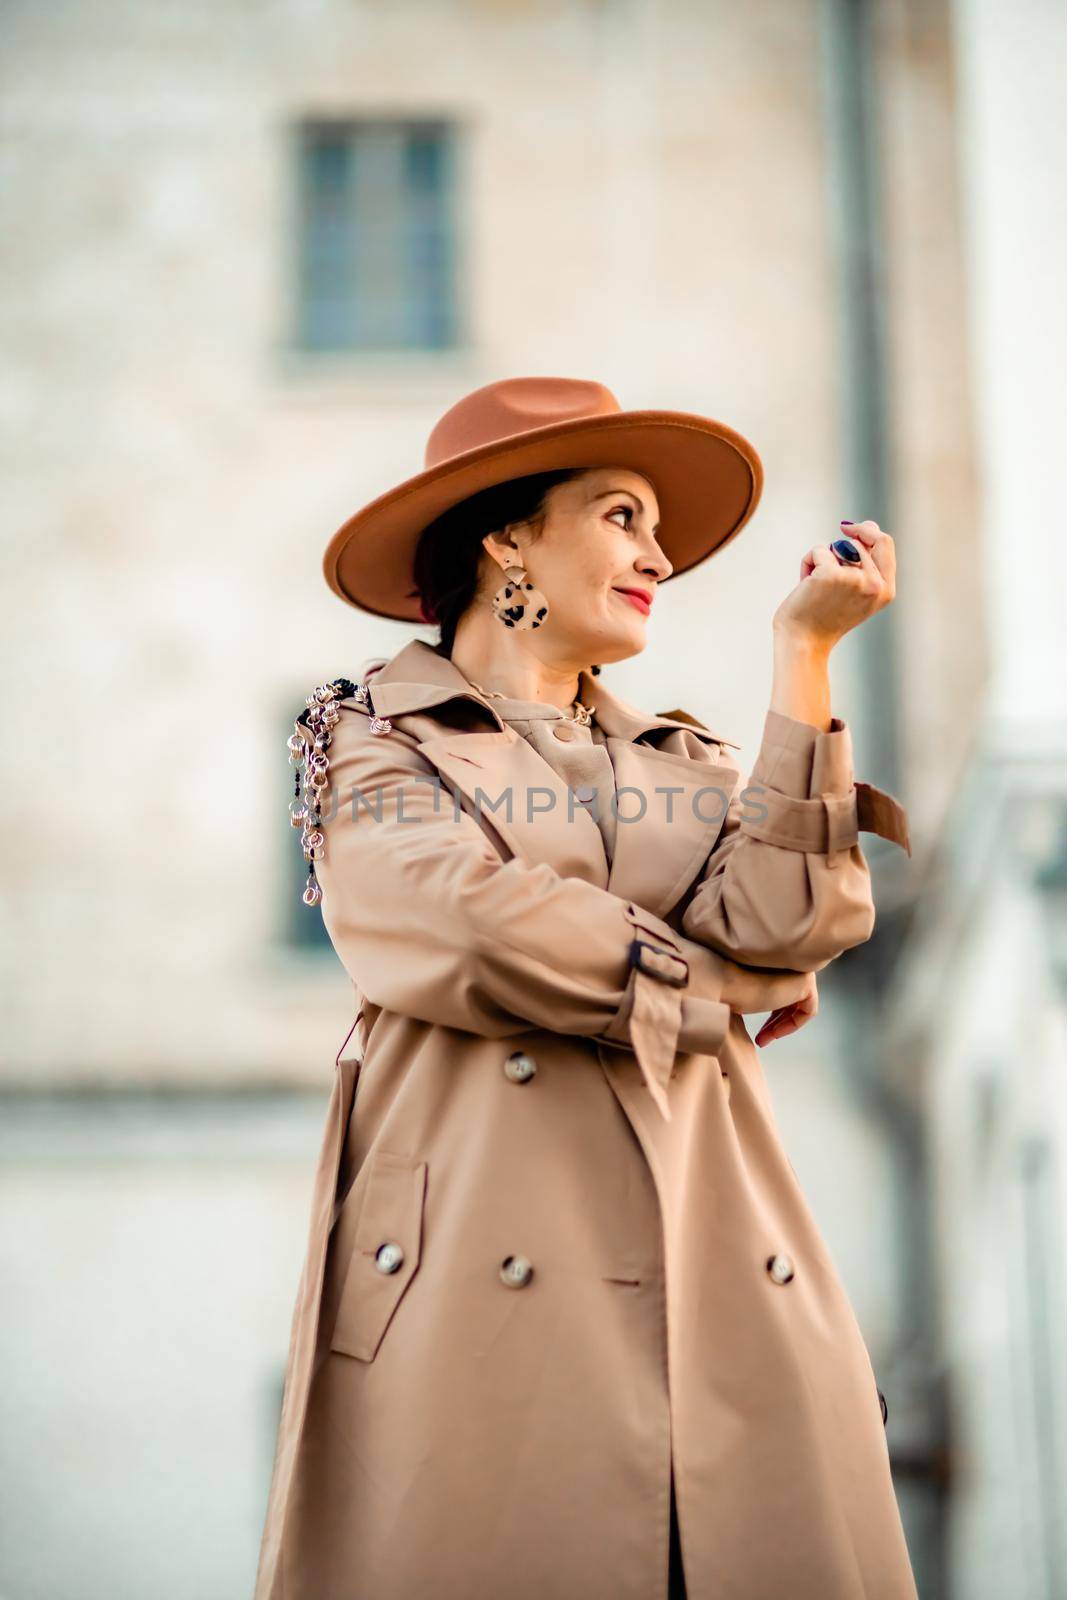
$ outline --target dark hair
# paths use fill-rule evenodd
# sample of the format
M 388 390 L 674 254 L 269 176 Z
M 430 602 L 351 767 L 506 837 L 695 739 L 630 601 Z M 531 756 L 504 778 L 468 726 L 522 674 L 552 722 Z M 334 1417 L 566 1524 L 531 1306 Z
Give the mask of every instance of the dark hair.
M 423 621 L 440 626 L 440 638 L 432 647 L 440 654 L 450 658 L 458 624 L 476 596 L 484 539 L 488 534 L 502 532 L 507 525 L 539 517 L 544 511 L 548 490 L 581 474 L 586 468 L 566 468 L 523 476 L 484 489 L 445 511 L 423 529 L 417 544 L 413 566 L 415 586 L 420 597 Z

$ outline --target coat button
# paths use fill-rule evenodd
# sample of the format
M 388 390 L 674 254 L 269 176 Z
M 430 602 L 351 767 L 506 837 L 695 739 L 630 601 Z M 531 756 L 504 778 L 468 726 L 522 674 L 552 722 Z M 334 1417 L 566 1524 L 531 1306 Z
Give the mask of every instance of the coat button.
M 500 1276 L 503 1282 L 509 1286 L 518 1288 L 526 1285 L 532 1276 L 533 1268 L 529 1260 L 521 1256 L 510 1256 L 505 1259 L 500 1268 Z
M 376 1253 L 375 1262 L 377 1269 L 384 1273 L 391 1273 L 397 1270 L 404 1260 L 404 1253 L 402 1248 L 398 1243 L 388 1242 L 381 1245 Z
M 510 1080 L 520 1083 L 528 1081 L 535 1074 L 537 1069 L 536 1064 L 532 1057 L 522 1051 L 512 1053 L 506 1059 L 504 1065 L 505 1074 Z
M 794 1277 L 794 1268 L 792 1260 L 788 1255 L 776 1254 L 768 1259 L 766 1265 L 769 1274 L 776 1283 L 783 1284 L 787 1283 Z
M 562 741 L 569 741 L 574 739 L 575 735 L 574 725 L 569 721 L 561 720 L 553 723 L 552 730 L 554 737 Z

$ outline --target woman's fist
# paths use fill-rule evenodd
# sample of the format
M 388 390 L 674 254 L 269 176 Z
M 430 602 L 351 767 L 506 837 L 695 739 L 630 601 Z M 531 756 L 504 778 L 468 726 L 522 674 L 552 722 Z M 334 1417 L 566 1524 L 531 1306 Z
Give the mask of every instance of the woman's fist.
M 815 973 L 807 974 L 809 985 L 805 993 L 798 999 L 773 1011 L 755 1036 L 754 1043 L 761 1047 L 796 1031 L 818 1013 L 818 994 Z
M 722 957 L 722 967 L 719 997 L 734 1012 L 742 1015 L 767 1011 L 771 1012 L 755 1037 L 754 1043 L 761 1046 L 796 1031 L 818 1013 L 818 994 L 816 974 L 791 970 L 747 967 Z
M 768 1011 L 772 1012 L 761 1028 L 755 1042 L 761 1044 L 796 1030 L 816 1014 L 818 1007 L 816 974 L 785 969 L 747 967 L 722 956 L 719 998 L 734 1012 L 742 1015 Z
M 780 605 L 774 616 L 774 629 L 794 634 L 829 650 L 842 636 L 890 603 L 895 597 L 895 548 L 892 536 L 882 531 L 873 520 L 843 526 L 841 536 L 850 540 L 860 552 L 861 561 L 854 565 L 841 564 L 828 544 L 814 546 L 806 552 L 800 563 L 800 581 Z

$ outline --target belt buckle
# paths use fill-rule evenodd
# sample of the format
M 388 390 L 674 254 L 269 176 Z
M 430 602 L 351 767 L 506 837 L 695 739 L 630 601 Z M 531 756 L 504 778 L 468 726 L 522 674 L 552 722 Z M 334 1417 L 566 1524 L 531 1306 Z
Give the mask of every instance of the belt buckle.
M 687 959 L 683 957 L 645 940 L 634 938 L 631 943 L 629 955 L 629 964 L 661 981 L 680 988 L 687 986 L 689 977 L 689 965 Z M 647 965 L 642 953 L 647 950 L 657 957 L 680 966 L 683 970 L 681 974 L 664 971 L 654 965 Z

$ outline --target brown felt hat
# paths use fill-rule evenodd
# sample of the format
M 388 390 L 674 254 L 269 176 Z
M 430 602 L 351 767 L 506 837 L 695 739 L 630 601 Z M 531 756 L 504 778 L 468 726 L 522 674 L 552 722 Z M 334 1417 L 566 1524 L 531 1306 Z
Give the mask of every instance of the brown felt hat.
M 488 487 L 519 477 L 567 467 L 623 466 L 650 478 L 661 510 L 658 540 L 673 567 L 669 582 L 728 544 L 753 514 L 762 493 L 763 465 L 753 445 L 727 425 L 700 415 L 662 410 L 623 411 L 611 391 L 596 381 L 540 376 L 503 379 L 486 385 L 461 398 L 437 421 L 427 441 L 424 470 L 388 490 L 350 516 L 331 539 L 322 560 L 326 579 L 334 592 L 359 609 L 400 620 L 422 622 L 420 600 L 414 586 L 413 563 L 418 538 L 426 526 L 450 507 Z

